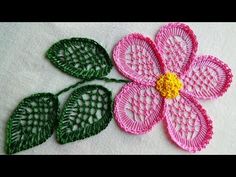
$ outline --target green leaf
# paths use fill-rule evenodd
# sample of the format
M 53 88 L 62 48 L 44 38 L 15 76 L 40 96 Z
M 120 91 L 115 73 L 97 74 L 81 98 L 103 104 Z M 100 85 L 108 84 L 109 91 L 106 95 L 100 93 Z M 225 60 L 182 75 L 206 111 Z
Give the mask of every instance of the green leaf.
M 86 138 L 91 136 L 97 134 L 107 127 L 112 118 L 112 105 L 111 92 L 102 86 L 96 85 L 88 85 L 79 88 L 74 91 L 70 96 L 66 102 L 60 116 L 59 124 L 57 128 L 57 139 L 59 143 L 63 144 Z
M 52 134 L 57 122 L 58 106 L 58 99 L 53 94 L 49 93 L 38 93 L 26 98 L 21 101 L 11 116 L 7 124 L 6 143 L 5 149 L 7 154 L 12 154 L 20 151 L 25 150 L 40 144 L 46 141 Z
M 99 78 L 104 76 L 108 74 L 112 67 L 112 63 L 105 49 L 95 41 L 90 39 L 84 38 L 73 38 L 69 39 L 65 39 L 58 42 L 52 45 L 50 49 L 47 51 L 46 56 L 57 68 L 66 73 L 72 76 L 83 79 Z

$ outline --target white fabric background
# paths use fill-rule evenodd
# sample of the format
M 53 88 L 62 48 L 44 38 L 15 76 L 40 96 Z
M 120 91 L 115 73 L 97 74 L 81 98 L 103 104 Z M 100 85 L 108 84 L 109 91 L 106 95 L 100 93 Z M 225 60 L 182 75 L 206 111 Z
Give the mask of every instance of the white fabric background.
M 64 88 L 76 82 L 77 79 L 66 74 L 55 68 L 44 56 L 47 49 L 54 43 L 61 39 L 73 37 L 83 37 L 92 38 L 103 46 L 111 56 L 112 47 L 125 35 L 134 32 L 138 32 L 148 36 L 153 39 L 157 31 L 163 23 L 1 23 L 0 26 L 0 128 L 0 154 L 4 154 L 5 132 L 6 123 L 13 110 L 22 99 L 34 93 L 41 92 L 48 92 L 55 93 Z M 17 154 L 189 154 L 171 143 L 165 134 L 165 128 L 161 122 L 153 128 L 152 131 L 144 135 L 131 135 L 126 133 L 119 129 L 114 120 L 112 120 L 107 128 L 99 134 L 84 140 L 74 142 L 63 145 L 58 144 L 55 139 L 55 134 L 51 137 L 43 144 L 27 150 L 23 151 Z M 233 79 L 233 82 L 227 93 L 222 97 L 215 100 L 207 101 L 200 101 L 213 120 L 214 132 L 213 138 L 207 148 L 195 154 L 236 154 L 236 100 L 235 83 Z M 235 76 L 236 74 L 236 23 L 187 23 L 193 30 L 197 36 L 199 43 L 198 54 L 208 54 L 213 55 L 219 58 L 230 66 Z M 98 82 L 113 91 L 113 96 L 117 93 L 123 84 L 110 83 Z M 123 78 L 114 67 L 108 77 Z M 67 97 L 69 93 L 59 97 L 62 103 Z M 95 81 L 90 83 L 96 83 Z

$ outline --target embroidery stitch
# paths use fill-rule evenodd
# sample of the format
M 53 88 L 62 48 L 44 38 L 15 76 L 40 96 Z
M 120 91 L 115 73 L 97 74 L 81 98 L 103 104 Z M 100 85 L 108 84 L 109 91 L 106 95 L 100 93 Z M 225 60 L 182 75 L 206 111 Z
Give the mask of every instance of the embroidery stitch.
M 156 89 L 160 92 L 161 96 L 167 98 L 171 99 L 176 98 L 179 94 L 180 88 L 181 90 L 183 86 L 182 82 L 175 73 L 174 73 L 169 72 L 165 74 L 160 76 L 157 81 L 156 84 Z
M 40 144 L 46 141 L 52 134 L 57 123 L 58 103 L 58 99 L 50 93 L 38 93 L 40 94 L 35 94 L 22 100 L 13 113 L 8 122 L 7 127 L 6 141 L 6 145 L 5 149 L 8 154 L 12 154 L 32 147 Z
M 96 42 L 90 39 L 82 38 L 71 38 L 62 40 L 56 43 L 48 50 L 46 55 L 53 64 L 62 71 L 72 76 L 80 78 L 78 82 L 70 86 L 63 89 L 54 95 L 51 93 L 38 93 L 22 100 L 11 116 L 7 124 L 5 149 L 7 154 L 11 154 L 28 149 L 43 143 L 50 137 L 56 128 L 56 133 L 57 141 L 62 144 L 67 143 L 86 138 L 99 133 L 107 127 L 112 118 L 112 103 L 111 92 L 106 89 L 105 87 L 97 85 L 89 85 L 83 86 L 73 91 L 69 98 L 66 102 L 62 111 L 59 110 L 59 104 L 58 97 L 62 94 L 84 83 L 87 83 L 94 80 L 98 80 L 106 82 L 123 83 L 130 82 L 127 80 L 103 77 L 110 72 L 112 65 L 111 61 L 105 49 Z
M 7 124 L 5 149 L 7 154 L 11 154 L 34 147 L 46 141 L 56 128 L 56 138 L 59 143 L 63 144 L 90 137 L 99 133 L 107 127 L 112 118 L 113 103 L 111 91 L 100 85 L 87 85 L 77 88 L 82 84 L 95 80 L 107 82 L 126 83 L 114 99 L 114 117 L 120 128 L 129 133 L 136 134 L 144 134 L 151 130 L 159 121 L 163 120 L 171 140 L 183 149 L 192 152 L 199 151 L 206 147 L 213 135 L 212 121 L 204 109 L 196 99 L 213 99 L 223 95 L 231 84 L 233 75 L 230 68 L 216 57 L 208 55 L 196 56 L 198 43 L 195 35 L 188 25 L 180 23 L 169 23 L 161 28 L 157 34 L 154 42 L 149 38 L 137 33 L 129 34 L 119 41 L 113 50 L 113 58 L 119 72 L 130 80 L 110 78 L 104 77 L 112 70 L 112 63 L 105 49 L 93 40 L 85 38 L 79 38 L 63 39 L 51 46 L 46 55 L 52 64 L 63 72 L 80 79 L 77 83 L 63 89 L 54 94 L 50 93 L 42 93 L 34 94 L 22 100 L 11 115 Z M 63 109 L 59 111 L 59 104 L 58 97 L 62 94 L 74 89 L 65 103 Z
M 111 92 L 105 88 L 101 86 L 97 85 L 89 85 L 78 88 L 73 92 L 65 104 L 60 116 L 59 123 L 56 134 L 57 136 L 57 140 L 62 144 L 86 138 L 96 134 L 105 129 L 111 120 L 112 116 L 112 103 Z
M 112 68 L 112 64 L 108 54 L 104 48 L 95 41 L 90 39 L 84 38 L 72 38 L 70 39 L 64 39 L 52 45 L 50 49 L 47 51 L 46 56 L 51 62 L 55 67 L 66 73 L 75 77 L 83 79 L 98 78 L 105 76 L 109 73 Z
M 196 99 L 210 99 L 220 97 L 226 92 L 232 81 L 232 74 L 230 68 L 216 57 L 206 55 L 196 57 L 198 43 L 195 35 L 188 25 L 180 23 L 169 23 L 161 28 L 156 36 L 155 43 L 149 38 L 137 33 L 129 34 L 119 41 L 113 50 L 113 58 L 117 68 L 123 76 L 129 78 L 132 82 L 123 86 L 120 92 L 116 95 L 114 105 L 114 117 L 120 128 L 129 133 L 136 134 L 142 134 L 150 131 L 153 126 L 163 119 L 171 139 L 174 142 L 181 148 L 190 152 L 195 152 L 205 148 L 212 136 L 212 122 L 206 112 Z M 172 77 L 171 82 L 168 81 Z M 174 75 L 169 73 L 175 73 Z

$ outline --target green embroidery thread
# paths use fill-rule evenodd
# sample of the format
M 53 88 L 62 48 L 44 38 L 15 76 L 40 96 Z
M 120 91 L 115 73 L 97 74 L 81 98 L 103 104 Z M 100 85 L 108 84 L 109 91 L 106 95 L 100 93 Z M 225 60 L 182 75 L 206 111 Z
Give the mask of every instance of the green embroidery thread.
M 50 49 L 47 51 L 46 56 L 57 68 L 66 73 L 72 76 L 79 78 L 85 79 L 98 78 L 102 77 L 106 75 L 111 71 L 112 67 L 112 63 L 108 54 L 104 48 L 95 41 L 90 39 L 84 38 L 73 38 L 69 39 L 64 39 L 52 45 Z
M 41 144 L 47 140 L 52 134 L 57 122 L 58 104 L 58 99 L 50 93 L 38 93 L 40 94 L 35 94 L 22 100 L 17 107 L 11 116 L 7 124 L 6 144 L 5 149 L 7 154 L 11 154 L 33 147 L 37 145 Z
M 91 136 L 97 134 L 104 129 L 105 129 L 111 120 L 112 116 L 112 93 L 102 86 L 98 85 L 87 85 L 77 89 L 71 94 L 69 98 L 65 104 L 60 116 L 60 120 L 58 128 L 56 133 L 58 142 L 62 144 L 86 138 Z
M 113 117 L 112 112 L 112 107 L 113 103 L 112 98 L 112 93 L 104 87 L 99 85 L 87 85 L 75 89 L 69 97 L 60 114 L 58 96 L 80 85 L 90 81 L 97 80 L 108 82 L 123 83 L 130 82 L 127 80 L 103 77 L 109 73 L 112 68 L 112 63 L 105 49 L 95 41 L 87 38 L 72 38 L 62 40 L 52 45 L 45 55 L 51 62 L 56 67 L 65 73 L 81 79 L 76 83 L 63 89 L 55 94 L 49 93 L 42 93 L 34 94 L 22 100 L 10 117 L 9 121 L 7 122 L 5 148 L 6 154 L 13 154 L 33 147 L 43 143 L 52 135 L 54 130 L 56 129 L 56 137 L 58 142 L 63 144 L 90 137 L 97 134 L 106 128 Z
M 77 87 L 77 86 L 86 82 L 92 81 L 95 80 L 101 80 L 107 82 L 123 83 L 127 83 L 130 81 L 122 79 L 117 79 L 111 78 L 104 77 L 95 79 L 84 80 L 78 81 L 78 82 L 60 91 L 55 95 L 58 96 L 63 93 L 68 91 L 73 88 Z

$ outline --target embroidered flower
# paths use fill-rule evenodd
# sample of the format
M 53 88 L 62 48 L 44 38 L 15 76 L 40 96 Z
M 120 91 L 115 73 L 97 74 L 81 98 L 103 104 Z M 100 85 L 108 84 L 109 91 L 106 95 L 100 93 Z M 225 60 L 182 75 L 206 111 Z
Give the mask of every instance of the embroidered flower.
M 179 146 L 185 150 L 192 152 L 199 151 L 207 145 L 212 137 L 212 121 L 203 108 L 196 99 L 212 99 L 221 96 L 226 92 L 232 81 L 232 74 L 230 68 L 220 60 L 215 57 L 207 55 L 195 56 L 198 47 L 198 43 L 196 37 L 190 27 L 181 23 L 169 23 L 161 28 L 157 35 L 154 42 L 149 38 L 137 33 L 130 34 L 123 38 L 115 47 L 113 51 L 113 58 L 118 69 L 125 77 L 129 78 L 132 82 L 123 86 L 121 90 L 117 95 L 115 99 L 114 112 L 117 123 L 124 131 L 134 134 L 142 134 L 148 132 L 158 122 L 163 119 L 171 139 Z

